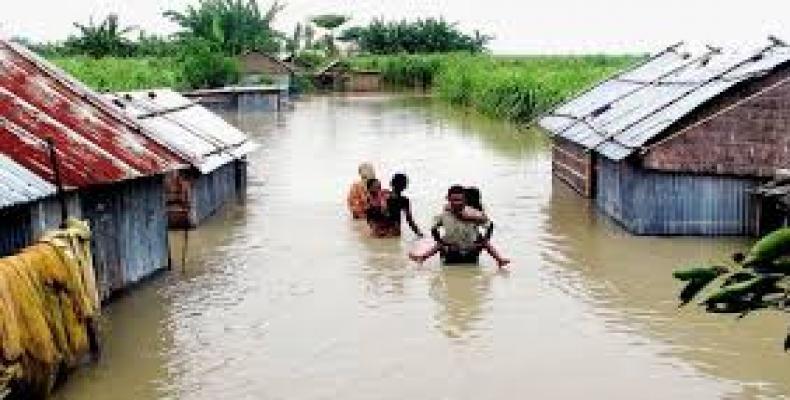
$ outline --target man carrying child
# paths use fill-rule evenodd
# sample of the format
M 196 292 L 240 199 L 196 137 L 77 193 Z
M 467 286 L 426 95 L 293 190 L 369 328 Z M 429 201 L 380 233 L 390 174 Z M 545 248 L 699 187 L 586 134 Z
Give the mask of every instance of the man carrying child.
M 475 188 L 465 188 L 459 185 L 454 185 L 448 189 L 447 199 L 448 203 L 443 212 L 436 217 L 431 232 L 433 237 L 436 242 L 436 246 L 424 254 L 418 254 L 411 257 L 416 261 L 422 262 L 438 252 L 442 255 L 445 263 L 476 263 L 480 252 L 484 249 L 494 258 L 501 269 L 511 262 L 502 257 L 490 243 L 493 232 L 493 225 L 484 212 L 480 198 L 480 192 Z M 480 228 L 484 229 L 484 233 L 480 233 Z

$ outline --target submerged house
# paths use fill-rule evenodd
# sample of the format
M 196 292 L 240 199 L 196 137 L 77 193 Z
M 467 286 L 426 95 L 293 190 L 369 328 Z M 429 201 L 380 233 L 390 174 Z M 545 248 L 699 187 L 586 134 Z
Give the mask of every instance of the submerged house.
M 280 111 L 285 108 L 289 98 L 287 91 L 278 86 L 233 86 L 229 87 L 210 89 L 201 89 L 183 93 L 184 96 L 209 109 L 216 112 L 233 113 Z
M 193 167 L 169 176 L 166 180 L 169 225 L 176 228 L 194 228 L 226 203 L 236 199 L 245 192 L 247 179 L 247 165 L 246 156 L 258 146 L 243 133 L 212 112 L 169 89 L 160 89 L 109 95 L 114 105 L 135 119 L 146 128 L 145 132 L 150 138 L 167 147 L 189 163 Z
M 3 154 L 0 154 L 0 257 L 13 254 L 19 249 L 29 244 L 47 228 L 59 225 L 61 221 L 61 213 L 54 198 L 56 191 L 55 186 L 36 175 Z M 75 197 L 69 199 L 70 210 L 75 216 L 79 214 L 79 209 L 75 205 Z
M 711 47 L 699 52 L 688 51 L 681 45 L 673 46 L 626 71 L 604 81 L 547 114 L 538 123 L 553 136 L 553 174 L 585 197 L 593 199 L 598 208 L 636 235 L 746 235 L 755 233 L 757 204 L 750 194 L 753 189 L 790 164 L 790 48 L 773 37 L 764 47 L 749 50 L 731 51 Z
M 187 166 L 176 154 L 142 134 L 142 127 L 133 120 L 115 110 L 111 104 L 58 69 L 20 46 L 0 40 L 0 153 L 4 158 L 3 170 L 24 181 L 18 182 L 6 176 L 2 184 L 14 188 L 5 193 L 29 193 L 2 204 L 3 228 L 0 232 L 5 238 L 4 253 L 12 252 L 36 239 L 40 231 L 60 225 L 62 209 L 52 198 L 53 185 L 56 181 L 56 169 L 51 157 L 49 141 L 54 145 L 57 162 L 57 171 L 64 189 L 68 192 L 68 214 L 88 220 L 93 233 L 92 248 L 102 299 L 128 287 L 166 266 L 168 261 L 167 224 L 165 201 L 165 176 Z
M 241 85 L 273 85 L 288 89 L 292 87 L 294 78 L 296 71 L 293 66 L 281 60 L 274 56 L 255 51 L 251 51 L 240 55 L 237 57 L 240 66 L 241 80 Z
M 379 71 L 354 69 L 347 63 L 340 60 L 334 60 L 321 69 L 315 74 L 314 79 L 316 86 L 325 90 L 333 90 L 355 92 L 371 92 L 381 90 L 382 82 L 381 74 Z

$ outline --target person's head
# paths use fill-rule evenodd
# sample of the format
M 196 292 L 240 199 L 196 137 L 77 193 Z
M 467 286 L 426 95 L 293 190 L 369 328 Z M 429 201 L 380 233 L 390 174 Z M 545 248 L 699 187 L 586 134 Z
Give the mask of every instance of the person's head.
M 474 208 L 480 211 L 483 211 L 483 209 L 480 190 L 476 187 L 469 187 L 464 190 L 465 201 L 467 206 Z
M 360 164 L 358 168 L 358 172 L 362 181 L 366 182 L 371 179 L 375 179 L 375 170 L 372 164 L 366 162 L 361 164 Z
M 381 191 L 381 184 L 379 180 L 374 178 L 366 181 L 367 189 L 369 193 L 377 193 Z
M 408 178 L 405 174 L 397 173 L 392 176 L 391 182 L 391 187 L 393 192 L 397 193 L 401 193 L 407 188 L 408 184 Z
M 453 185 L 448 189 L 447 198 L 451 211 L 459 212 L 463 209 L 466 204 L 465 195 L 465 190 L 463 186 L 457 185 Z

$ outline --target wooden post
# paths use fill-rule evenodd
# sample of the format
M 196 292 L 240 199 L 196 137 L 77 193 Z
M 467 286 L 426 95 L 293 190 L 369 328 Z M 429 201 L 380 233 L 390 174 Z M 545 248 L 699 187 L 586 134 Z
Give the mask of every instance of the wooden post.
M 61 227 L 65 228 L 68 217 L 68 210 L 60 172 L 54 140 L 50 136 L 46 140 L 48 147 L 50 160 L 54 173 L 54 177 L 56 189 L 56 194 L 61 210 Z

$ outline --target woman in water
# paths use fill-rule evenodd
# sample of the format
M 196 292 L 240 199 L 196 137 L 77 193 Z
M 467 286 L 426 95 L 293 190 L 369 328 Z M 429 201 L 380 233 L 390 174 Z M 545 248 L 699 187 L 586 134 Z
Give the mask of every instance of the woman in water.
M 361 163 L 358 169 L 360 180 L 352 184 L 347 199 L 348 206 L 353 219 L 361 219 L 365 218 L 369 200 L 368 195 L 368 189 L 367 185 L 368 181 L 375 178 L 375 171 L 373 167 L 370 163 Z

